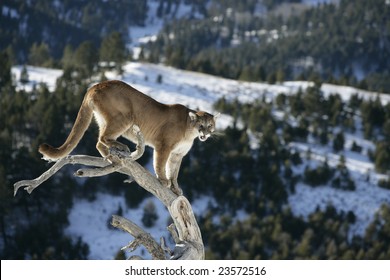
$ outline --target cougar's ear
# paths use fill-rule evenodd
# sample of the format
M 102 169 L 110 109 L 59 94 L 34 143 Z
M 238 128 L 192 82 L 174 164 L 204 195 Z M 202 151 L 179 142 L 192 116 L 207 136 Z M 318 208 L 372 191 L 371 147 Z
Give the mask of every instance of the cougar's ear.
M 189 112 L 189 116 L 191 120 L 192 122 L 193 120 L 193 122 L 197 120 L 197 115 L 194 113 L 193 112 Z
M 220 117 L 221 113 L 219 112 L 215 115 L 214 115 L 213 119 L 214 117 L 214 121 L 215 121 Z

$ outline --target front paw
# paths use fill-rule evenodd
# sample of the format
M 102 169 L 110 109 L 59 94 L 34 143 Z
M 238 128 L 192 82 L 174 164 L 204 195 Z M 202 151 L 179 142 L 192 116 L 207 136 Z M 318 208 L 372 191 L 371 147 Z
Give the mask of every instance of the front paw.
M 182 189 L 178 186 L 177 182 L 171 181 L 173 180 L 159 178 L 160 183 L 165 187 L 169 188 L 169 189 L 177 195 L 179 196 L 183 194 L 183 193 Z
M 162 178 L 158 178 L 158 179 L 163 186 L 169 188 L 170 188 L 171 184 L 171 181 L 167 179 Z
M 179 196 L 183 195 L 183 191 L 182 190 L 177 183 L 176 181 L 176 183 L 172 183 L 170 187 L 170 188 L 175 194 Z

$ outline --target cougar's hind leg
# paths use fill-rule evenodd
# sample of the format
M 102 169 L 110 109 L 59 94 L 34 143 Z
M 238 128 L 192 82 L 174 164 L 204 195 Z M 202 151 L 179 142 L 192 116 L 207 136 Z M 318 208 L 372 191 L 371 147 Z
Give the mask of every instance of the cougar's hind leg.
M 100 131 L 99 136 L 98 142 L 96 147 L 103 156 L 106 156 L 110 154 L 114 154 L 120 157 L 127 157 L 131 155 L 130 150 L 127 145 L 124 144 L 117 141 L 116 139 L 124 133 L 128 128 L 127 126 L 118 127 L 118 123 L 112 122 L 114 123 L 107 123 L 104 128 Z
M 99 141 L 98 142 L 96 146 L 97 149 L 101 155 L 101 156 L 105 158 L 106 157 L 109 155 L 109 151 L 108 147 L 104 145 L 104 144 Z

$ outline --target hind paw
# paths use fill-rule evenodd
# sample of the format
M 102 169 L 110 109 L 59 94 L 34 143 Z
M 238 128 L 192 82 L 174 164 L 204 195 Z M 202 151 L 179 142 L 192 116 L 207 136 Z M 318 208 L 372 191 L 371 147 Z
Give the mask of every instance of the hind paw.
M 129 148 L 127 146 L 123 145 L 117 145 L 110 147 L 109 150 L 110 155 L 119 157 L 120 158 L 126 158 L 130 157 L 131 153 Z
M 175 194 L 179 196 L 183 195 L 183 191 L 182 190 L 177 183 L 178 182 L 172 182 L 171 186 L 170 187 L 170 188 Z

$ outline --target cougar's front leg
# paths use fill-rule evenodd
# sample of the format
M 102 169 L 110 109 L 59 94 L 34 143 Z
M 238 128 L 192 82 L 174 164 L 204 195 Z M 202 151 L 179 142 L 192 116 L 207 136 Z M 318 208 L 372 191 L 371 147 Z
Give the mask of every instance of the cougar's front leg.
M 167 178 L 172 182 L 172 186 L 171 187 L 172 191 L 179 195 L 182 195 L 182 191 L 178 184 L 177 180 L 182 160 L 183 156 L 180 154 L 175 153 L 171 153 L 168 160 L 167 165 Z
M 168 159 L 169 153 L 163 150 L 164 149 L 159 149 L 155 148 L 153 156 L 153 164 L 155 172 L 157 177 L 164 186 L 169 187 L 171 186 L 170 182 L 166 176 L 166 164 Z

